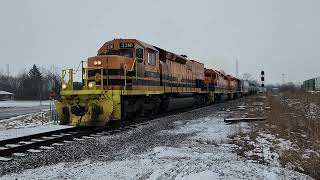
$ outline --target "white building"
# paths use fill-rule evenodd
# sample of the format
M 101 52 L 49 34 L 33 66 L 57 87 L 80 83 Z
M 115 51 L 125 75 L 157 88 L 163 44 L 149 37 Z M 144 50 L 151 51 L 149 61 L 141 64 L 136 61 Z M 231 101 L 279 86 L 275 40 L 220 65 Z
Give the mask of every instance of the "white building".
M 14 99 L 14 94 L 9 92 L 3 91 L 0 90 L 0 101 L 6 100 L 10 100 Z

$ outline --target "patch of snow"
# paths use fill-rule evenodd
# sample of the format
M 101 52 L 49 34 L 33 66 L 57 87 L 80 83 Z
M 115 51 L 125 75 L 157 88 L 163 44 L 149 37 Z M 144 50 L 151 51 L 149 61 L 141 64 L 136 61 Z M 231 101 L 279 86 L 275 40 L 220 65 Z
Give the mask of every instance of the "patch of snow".
M 320 110 L 320 109 L 315 103 L 311 103 L 310 102 L 309 107 L 307 110 L 306 116 L 311 119 L 316 119 L 319 114 Z
M 316 151 L 308 149 L 307 149 L 304 151 L 303 158 L 308 158 L 306 159 L 313 157 L 313 156 L 320 157 L 320 154 Z
M 7 119 L 0 120 L 0 131 L 10 129 L 14 129 L 27 128 L 46 125 L 51 125 L 58 124 L 58 121 L 52 119 L 52 114 L 53 116 L 55 115 L 55 111 L 51 112 L 49 110 L 45 110 L 43 111 L 34 113 L 23 115 L 21 115 Z
M 220 174 L 209 171 L 204 171 L 197 173 L 193 173 L 183 177 L 180 177 L 178 174 L 177 178 L 174 179 L 178 180 L 208 180 L 219 179 L 219 175 Z
M 269 134 L 266 134 L 266 136 L 259 136 L 255 139 L 258 143 L 255 148 L 257 151 L 257 152 L 253 154 L 256 155 L 262 158 L 263 160 L 264 161 L 273 166 L 280 166 L 279 159 L 279 154 L 275 152 L 274 152 L 270 149 L 273 148 L 272 140 L 276 139 L 275 138 L 275 137 Z
M 166 132 L 179 134 L 182 133 L 193 134 L 197 134 L 191 138 L 193 139 L 202 140 L 208 140 L 216 142 L 225 141 L 229 140 L 227 137 L 234 134 L 235 132 L 239 130 L 246 131 L 250 130 L 248 124 L 244 123 L 240 123 L 233 125 L 228 125 L 224 122 L 224 118 L 210 117 L 205 117 L 207 118 L 203 118 L 191 121 L 184 126 L 178 127 L 173 131 L 166 131 Z M 176 124 L 178 124 L 182 122 L 183 121 L 177 121 Z

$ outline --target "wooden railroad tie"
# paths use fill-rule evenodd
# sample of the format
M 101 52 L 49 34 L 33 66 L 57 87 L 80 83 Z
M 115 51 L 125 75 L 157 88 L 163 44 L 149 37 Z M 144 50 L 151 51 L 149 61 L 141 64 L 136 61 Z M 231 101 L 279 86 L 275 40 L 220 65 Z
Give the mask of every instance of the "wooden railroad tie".
M 267 119 L 267 117 L 255 117 L 251 118 L 247 117 L 245 118 L 226 118 L 225 117 L 224 122 L 233 123 L 238 122 L 242 122 L 257 121 L 263 121 Z

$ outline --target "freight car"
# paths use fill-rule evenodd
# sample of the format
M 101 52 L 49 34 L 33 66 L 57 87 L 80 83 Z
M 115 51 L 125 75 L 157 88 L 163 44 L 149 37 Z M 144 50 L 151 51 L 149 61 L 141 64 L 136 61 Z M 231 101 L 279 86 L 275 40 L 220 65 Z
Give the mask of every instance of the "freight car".
M 320 77 L 315 77 L 317 78 L 314 78 L 307 80 L 303 82 L 302 88 L 307 91 L 320 91 Z
M 204 64 L 194 60 L 187 59 L 186 56 L 181 56 L 135 39 L 115 39 L 105 43 L 98 51 L 98 55 L 87 59 L 87 67 L 82 69 L 83 75 L 82 74 L 83 87 L 79 90 L 75 90 L 73 86 L 73 69 L 62 70 L 62 87 L 60 99 L 55 102 L 56 108 L 59 115 L 61 124 L 65 124 L 81 126 L 103 126 L 112 120 L 124 120 L 149 114 L 155 114 L 172 109 L 191 106 L 200 106 L 214 103 L 223 95 L 227 95 L 229 99 L 238 98 L 241 94 L 240 80 L 232 76 L 222 74 L 221 72 L 210 69 L 205 69 Z

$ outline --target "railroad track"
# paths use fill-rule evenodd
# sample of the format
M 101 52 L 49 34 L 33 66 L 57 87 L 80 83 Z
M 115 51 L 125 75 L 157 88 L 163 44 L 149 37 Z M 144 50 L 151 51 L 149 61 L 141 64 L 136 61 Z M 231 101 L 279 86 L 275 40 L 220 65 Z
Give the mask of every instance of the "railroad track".
M 54 148 L 53 146 L 63 145 L 62 143 L 73 141 L 83 140 L 88 139 L 93 139 L 94 137 L 118 133 L 134 128 L 135 128 L 152 119 L 158 118 L 160 116 L 155 116 L 151 118 L 139 118 L 132 121 L 128 121 L 115 123 L 111 123 L 110 125 L 105 127 L 91 128 L 76 127 L 52 131 L 25 136 L 0 141 L 0 161 L 8 161 L 12 160 L 12 156 L 25 156 L 27 152 L 35 153 Z
M 151 120 L 185 112 L 195 109 L 196 108 L 191 108 L 180 109 L 167 112 L 157 115 L 146 117 L 136 118 L 130 121 L 124 121 L 111 123 L 105 127 L 93 128 L 75 127 L 64 129 L 52 131 L 25 136 L 0 141 L 0 161 L 10 161 L 12 158 L 9 156 L 26 156 L 25 152 L 40 152 L 44 150 L 48 150 L 54 148 L 53 146 L 59 145 L 63 145 L 62 143 L 77 140 L 91 139 L 98 136 L 113 134 L 118 133 L 135 128 L 143 124 L 150 123 Z
M 10 160 L 12 158 L 6 158 L 9 156 L 13 155 L 20 156 L 24 156 L 24 152 L 39 152 L 42 150 L 53 148 L 49 146 L 55 143 L 60 143 L 64 141 L 83 136 L 94 130 L 90 129 L 86 129 L 75 127 L 72 128 L 69 128 L 60 130 L 52 131 L 25 136 L 20 137 L 6 140 L 0 141 L 0 156 L 2 161 Z

